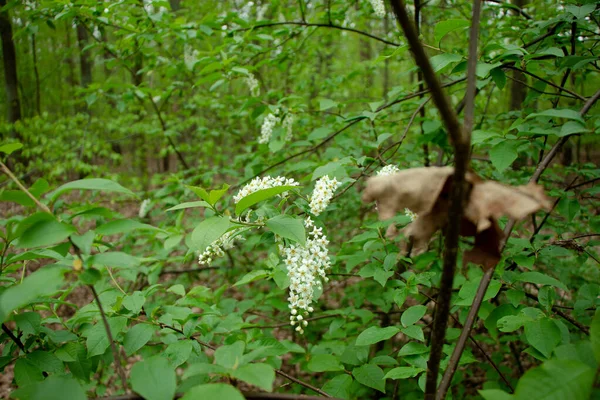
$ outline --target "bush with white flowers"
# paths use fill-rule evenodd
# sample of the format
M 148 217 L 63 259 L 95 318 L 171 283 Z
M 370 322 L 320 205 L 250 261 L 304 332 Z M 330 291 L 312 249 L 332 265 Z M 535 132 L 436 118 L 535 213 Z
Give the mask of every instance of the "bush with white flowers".
M 321 290 L 323 281 L 327 281 L 326 273 L 331 267 L 327 246 L 329 242 L 321 227 L 317 227 L 311 217 L 306 217 L 303 222 L 297 219 L 298 225 L 306 231 L 306 240 L 301 243 L 297 241 L 291 242 L 276 233 L 275 238 L 279 252 L 286 267 L 289 283 L 289 306 L 291 311 L 290 322 L 295 327 L 297 332 L 302 333 L 308 324 L 306 317 L 314 310 L 311 304 L 314 300 L 315 290 Z M 235 240 L 244 239 L 239 235 L 244 231 L 269 226 L 269 221 L 263 216 L 252 217 L 252 211 L 247 212 L 243 210 L 238 217 L 229 219 L 236 227 L 230 228 L 210 244 L 201 253 L 198 259 L 199 263 L 205 265 L 209 264 L 216 258 L 224 255 L 225 251 L 233 248 Z M 238 193 L 233 196 L 234 203 L 239 204 L 241 200 L 259 191 L 283 186 L 282 190 L 299 186 L 298 182 L 291 178 L 266 176 L 261 178 L 257 177 L 240 189 Z M 310 197 L 310 210 L 316 216 L 323 212 L 331 200 L 335 190 L 342 184 L 334 178 L 324 176 L 318 180 Z M 286 199 L 290 191 L 287 190 L 276 195 L 281 198 Z

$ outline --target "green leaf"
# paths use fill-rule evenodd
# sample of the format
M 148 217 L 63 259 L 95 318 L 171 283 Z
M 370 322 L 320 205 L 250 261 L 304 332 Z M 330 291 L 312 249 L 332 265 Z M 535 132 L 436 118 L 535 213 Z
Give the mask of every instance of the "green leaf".
M 22 283 L 10 287 L 0 294 L 0 323 L 5 322 L 11 313 L 15 310 L 31 303 L 40 297 L 47 296 L 54 293 L 64 284 L 63 275 L 68 269 L 60 266 L 45 266 L 31 274 L 24 279 Z
M 429 348 L 425 345 L 421 343 L 415 342 L 410 342 L 408 343 L 402 347 L 398 353 L 399 358 L 400 357 L 410 355 L 416 355 L 423 354 L 429 352 Z
M 416 339 L 420 341 L 425 341 L 423 331 L 421 326 L 417 325 L 412 325 L 405 327 L 401 328 L 401 332 L 410 337 Z
M 166 210 L 167 211 L 173 211 L 183 209 L 201 207 L 210 207 L 210 204 L 205 201 L 195 201 L 193 202 L 185 202 L 177 205 Z
M 580 6 L 570 5 L 565 6 L 565 10 L 575 16 L 575 18 L 579 19 L 583 19 L 588 15 L 593 12 L 596 8 L 596 3 L 591 3 Z
M 272 392 L 273 388 L 273 383 L 275 379 L 275 373 L 272 366 L 262 363 L 251 364 L 245 365 L 233 371 L 232 376 L 254 386 L 258 387 L 268 392 Z
M 216 364 L 222 366 L 226 368 L 230 368 L 234 369 L 238 367 L 242 359 L 245 347 L 245 343 L 241 341 L 238 341 L 233 344 L 221 346 L 216 350 L 214 355 Z
M 224 400 L 245 400 L 244 396 L 235 388 L 233 386 L 221 383 L 215 383 L 211 384 L 205 384 L 192 387 L 181 400 L 213 399 Z
M 434 29 L 434 39 L 435 43 L 439 43 L 444 36 L 453 31 L 463 29 L 470 26 L 470 21 L 463 19 L 450 19 L 437 23 Z
M 315 129 L 308 135 L 307 139 L 310 140 L 318 140 L 323 139 L 330 135 L 333 131 L 331 128 L 327 127 L 320 127 Z
M 116 234 L 127 233 L 136 230 L 144 230 L 159 231 L 164 232 L 163 230 L 154 226 L 129 219 L 121 219 L 119 220 L 111 221 L 98 227 L 95 229 L 96 233 L 103 235 L 112 235 Z
M 320 99 L 319 102 L 319 110 L 322 111 L 330 109 L 338 106 L 338 103 L 330 99 Z
M 322 389 L 326 393 L 335 398 L 348 399 L 350 398 L 350 393 L 351 387 L 353 380 L 351 376 L 346 374 L 341 374 L 326 382 Z
M 22 332 L 25 338 L 30 335 L 33 335 L 39 333 L 41 326 L 41 317 L 39 313 L 35 312 L 22 312 L 14 316 L 14 319 L 18 327 Z
M 559 329 L 551 319 L 546 317 L 535 320 L 525 323 L 525 335 L 529 344 L 542 353 L 547 358 L 549 359 L 554 349 L 561 341 L 561 334 Z
M 308 369 L 313 372 L 338 371 L 343 371 L 344 368 L 337 357 L 333 355 L 329 354 L 317 354 L 313 355 L 308 364 Z
M 139 265 L 140 261 L 138 258 L 123 252 L 105 252 L 103 253 L 96 254 L 88 258 L 85 264 L 92 265 L 99 265 L 108 267 L 121 268 L 133 268 Z
M 102 277 L 101 272 L 96 269 L 92 267 L 85 269 L 79 276 L 79 280 L 83 283 L 87 285 L 93 285 L 97 283 Z
M 542 117 L 561 118 L 573 120 L 581 122 L 582 123 L 586 123 L 580 113 L 574 110 L 570 109 L 549 109 L 538 113 L 533 113 L 528 115 L 526 119 L 537 117 Z
M 572 221 L 579 212 L 581 208 L 579 201 L 575 198 L 571 198 L 563 197 L 559 202 L 556 207 L 560 214 L 566 218 L 569 223 Z
M 105 353 L 110 344 L 107 335 L 104 325 L 100 322 L 93 326 L 87 334 L 86 346 L 88 350 L 88 358 L 92 357 L 96 355 L 101 355 Z
M 93 243 L 95 236 L 95 231 L 90 230 L 86 232 L 86 233 L 82 235 L 78 235 L 72 234 L 71 239 L 75 245 L 79 248 L 82 254 L 89 255 L 91 252 Z
M 290 190 L 300 188 L 297 186 L 283 185 L 267 189 L 259 190 L 248 195 L 239 200 L 239 201 L 236 205 L 235 212 L 238 216 L 244 211 L 250 207 L 260 202 L 271 198 L 279 194 L 281 194 Z
M 200 187 L 186 185 L 185 187 L 192 191 L 208 204 L 210 205 L 210 196 L 209 194 L 204 188 Z
M 421 368 L 413 367 L 398 367 L 391 370 L 385 375 L 384 379 L 395 379 L 393 380 L 401 379 L 405 379 L 414 377 L 425 370 Z
M 168 359 L 171 365 L 175 368 L 188 361 L 191 355 L 193 349 L 192 342 L 188 340 L 183 341 L 177 341 L 168 345 L 165 351 L 161 354 Z
M 60 373 L 64 371 L 64 366 L 62 361 L 58 359 L 55 355 L 49 352 L 40 350 L 36 350 L 26 355 L 27 359 L 34 365 L 38 367 L 42 371 L 53 373 Z
M 156 356 L 134 364 L 131 370 L 130 379 L 133 390 L 148 400 L 173 400 L 176 390 L 176 376 L 174 368 L 168 362 L 164 357 Z
M 145 345 L 152 337 L 154 333 L 156 328 L 152 325 L 141 323 L 132 327 L 126 334 L 123 342 L 123 346 L 127 355 L 130 356 Z
M 243 276 L 240 280 L 236 282 L 233 286 L 238 286 L 250 283 L 251 282 L 267 277 L 269 274 L 269 272 L 265 270 L 256 270 L 250 272 Z
M 357 381 L 362 384 L 366 386 L 377 390 L 385 394 L 385 380 L 383 371 L 378 366 L 370 364 L 366 364 L 354 369 L 352 372 L 352 374 Z
M 590 329 L 590 337 L 591 343 L 595 357 L 596 361 L 600 364 L 600 309 L 597 309 L 593 318 L 592 323 Z
M 8 144 L 4 144 L 0 145 L 0 152 L 10 155 L 13 152 L 22 148 L 24 146 L 20 143 L 6 143 Z
M 543 285 L 548 285 L 552 286 L 557 287 L 567 292 L 569 291 L 566 285 L 554 278 L 539 272 L 531 271 L 529 272 L 525 272 L 520 275 L 517 279 L 518 281 L 531 283 Z
M 401 317 L 401 322 L 404 327 L 406 327 L 414 324 L 418 321 L 424 316 L 427 311 L 427 307 L 423 305 L 417 305 L 411 307 L 404 311 Z
M 65 223 L 60 222 L 54 219 L 49 219 L 51 220 L 41 221 L 36 223 L 26 229 L 19 239 L 18 247 L 27 248 L 46 246 L 61 242 L 67 238 L 76 231 L 74 227 Z
M 223 184 L 221 189 L 217 189 L 213 190 L 210 191 L 209 198 L 208 202 L 213 205 L 225 194 L 230 186 L 227 184 Z
M 397 328 L 392 326 L 383 328 L 373 326 L 366 329 L 357 337 L 356 342 L 356 346 L 367 346 L 390 338 L 397 334 L 401 330 Z
M 566 123 L 562 125 L 560 132 L 557 136 L 562 137 L 567 136 L 575 134 L 584 133 L 590 132 L 590 130 L 586 128 L 584 124 L 581 123 L 576 121 L 567 121 Z
M 517 147 L 517 142 L 505 140 L 497 144 L 490 149 L 489 154 L 490 160 L 493 166 L 499 171 L 503 171 L 509 167 L 516 160 L 518 156 Z
M 191 235 L 191 240 L 192 250 L 202 252 L 213 242 L 219 238 L 229 229 L 230 225 L 229 217 L 224 216 L 214 216 L 206 219 L 196 226 Z
M 430 62 L 434 72 L 439 72 L 447 66 L 452 63 L 458 62 L 462 60 L 462 56 L 448 53 L 444 53 L 431 57 Z
M 546 362 L 540 366 L 529 370 L 525 373 L 519 381 L 515 391 L 515 397 L 519 399 L 570 400 L 589 400 L 596 371 L 585 364 L 578 361 L 568 360 L 552 360 Z
M 306 235 L 303 221 L 301 219 L 287 215 L 278 215 L 266 221 L 266 226 L 276 234 L 284 238 L 293 240 L 303 246 L 306 242 Z
M 42 370 L 26 359 L 20 358 L 15 362 L 14 371 L 14 377 L 17 385 L 21 387 L 29 385 L 43 380 Z
M 104 179 L 93 178 L 91 179 L 86 179 L 70 182 L 61 186 L 49 195 L 52 202 L 53 202 L 62 194 L 71 190 L 97 190 L 103 192 L 113 192 L 126 194 L 133 197 L 137 197 L 133 192 L 117 183 L 110 180 Z
M 36 386 L 36 387 L 31 398 L 33 400 L 62 400 L 66 399 L 73 400 L 86 400 L 87 398 L 85 392 L 77 380 L 72 377 L 68 376 L 52 375 Z
M 507 78 L 505 72 L 500 68 L 495 68 L 491 70 L 490 71 L 490 75 L 492 78 L 497 87 L 501 90 L 505 87 L 507 80 Z

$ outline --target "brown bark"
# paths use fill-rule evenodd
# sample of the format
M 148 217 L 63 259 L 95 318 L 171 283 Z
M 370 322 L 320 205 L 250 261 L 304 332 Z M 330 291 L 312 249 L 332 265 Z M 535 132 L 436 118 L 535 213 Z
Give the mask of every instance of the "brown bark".
M 13 38 L 12 27 L 8 11 L 0 12 L 0 34 L 2 45 L 3 62 L 5 74 L 5 85 L 7 105 L 7 119 L 9 123 L 13 123 L 21 119 L 21 108 L 18 90 L 18 81 L 16 52 Z M 0 0 L 0 8 L 6 6 L 6 0 Z

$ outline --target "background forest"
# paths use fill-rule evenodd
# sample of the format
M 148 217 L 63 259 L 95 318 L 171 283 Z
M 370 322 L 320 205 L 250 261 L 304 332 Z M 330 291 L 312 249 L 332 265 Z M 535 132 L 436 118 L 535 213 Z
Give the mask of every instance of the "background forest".
M 405 4 L 398 0 L 257 0 L 253 1 L 121 0 L 0 0 L 2 63 L 0 167 L 0 397 L 16 399 L 281 399 L 334 397 L 344 399 L 600 399 L 600 261 L 599 76 L 600 12 L 595 1 L 513 0 L 414 0 Z M 463 237 L 478 194 L 486 200 L 494 237 L 477 232 Z M 438 233 L 421 238 L 426 248 L 411 248 L 423 218 L 435 212 Z M 375 185 L 399 177 L 393 193 L 407 203 L 394 202 L 391 214 Z

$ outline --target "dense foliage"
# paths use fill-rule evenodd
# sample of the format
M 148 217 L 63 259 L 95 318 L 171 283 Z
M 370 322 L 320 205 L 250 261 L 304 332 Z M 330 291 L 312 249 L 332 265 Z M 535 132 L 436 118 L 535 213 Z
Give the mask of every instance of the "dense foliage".
M 390 224 L 400 229 L 419 216 L 409 209 L 381 222 L 373 205 L 360 201 L 367 177 L 411 168 L 454 165 L 454 151 L 448 133 L 388 3 L 377 0 L 327 0 L 183 1 L 1 0 L 0 13 L 5 83 L 0 102 L 7 115 L 2 121 L 0 197 L 0 395 L 16 399 L 80 399 L 135 394 L 149 400 L 258 398 L 265 392 L 328 396 L 345 399 L 423 399 L 443 260 L 443 231 L 436 234 L 424 252 L 406 252 L 405 238 L 385 236 Z M 514 186 L 526 184 L 536 174 L 550 200 L 549 207 L 518 223 L 507 240 L 482 304 L 452 380 L 448 398 L 523 399 L 586 399 L 600 396 L 600 286 L 599 115 L 598 111 L 600 12 L 595 2 L 533 0 L 509 2 L 491 0 L 482 4 L 476 72 L 475 122 L 471 138 L 471 168 L 480 178 Z M 452 0 L 407 3 L 428 57 L 458 115 L 464 111 L 471 3 Z M 464 252 L 480 240 L 462 236 L 440 371 L 447 369 L 486 268 L 462 261 Z

